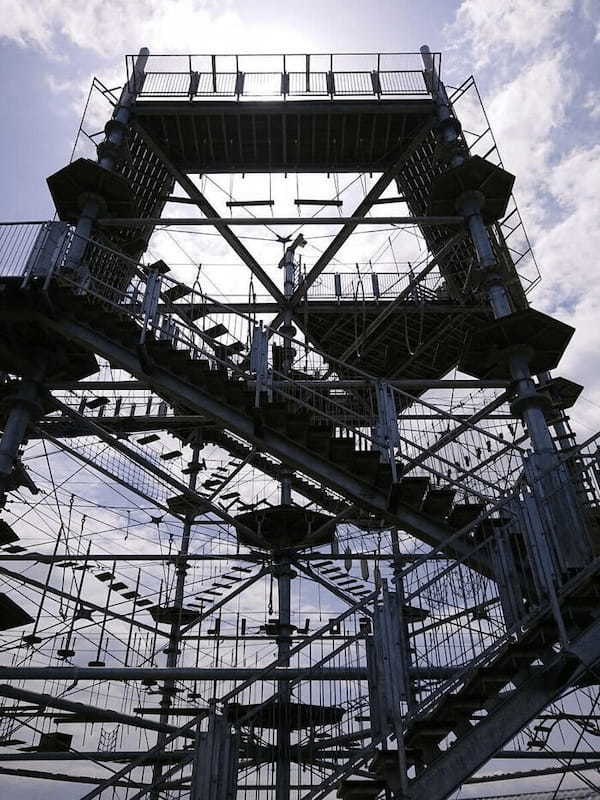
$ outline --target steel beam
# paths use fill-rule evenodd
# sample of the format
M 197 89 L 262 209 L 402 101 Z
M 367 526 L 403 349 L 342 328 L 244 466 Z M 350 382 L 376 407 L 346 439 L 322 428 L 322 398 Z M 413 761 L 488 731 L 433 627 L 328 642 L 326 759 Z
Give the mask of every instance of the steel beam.
M 200 217 L 106 218 L 98 220 L 98 224 L 105 227 L 142 227 L 148 225 L 171 227 L 184 225 L 198 227 L 216 227 L 220 232 L 231 227 L 286 225 L 296 227 L 305 225 L 350 226 L 354 228 L 360 225 L 404 225 L 433 226 L 464 225 L 464 218 L 460 216 L 394 216 L 366 217 L 358 215 L 347 217 L 221 217 L 211 206 L 210 216 Z M 204 204 L 209 202 L 204 198 Z
M 134 122 L 134 127 L 150 149 L 163 163 L 166 168 L 186 193 L 196 204 L 205 217 L 212 218 L 211 224 L 215 226 L 223 238 L 274 299 L 280 303 L 284 302 L 284 297 L 282 292 L 254 257 L 230 229 L 226 219 L 220 217 L 216 210 L 190 178 L 173 163 L 164 151 L 142 126 Z M 157 221 L 147 220 L 148 224 L 163 224 L 164 220 L 159 217 Z
M 64 698 L 57 698 L 45 693 L 40 693 L 10 686 L 6 684 L 0 684 L 0 696 L 13 699 L 26 701 L 38 705 L 42 708 L 53 708 L 71 712 L 78 715 L 84 715 L 92 721 L 114 722 L 164 733 L 173 733 L 178 729 L 173 726 L 166 725 L 139 717 L 109 709 L 103 709 L 79 702 L 70 701 Z M 195 738 L 194 733 L 185 733 L 187 738 Z
M 67 680 L 72 681 L 95 680 L 113 680 L 117 681 L 140 680 L 151 678 L 158 680 L 194 681 L 209 680 L 236 681 L 277 681 L 282 679 L 298 681 L 314 681 L 367 680 L 367 667 L 324 667 L 317 670 L 310 668 L 281 668 L 277 667 L 263 668 L 169 667 L 81 667 L 74 666 L 20 667 L 0 667 L 0 680 Z M 413 669 L 411 673 L 416 680 L 445 680 L 456 675 L 456 669 L 452 667 L 425 667 Z

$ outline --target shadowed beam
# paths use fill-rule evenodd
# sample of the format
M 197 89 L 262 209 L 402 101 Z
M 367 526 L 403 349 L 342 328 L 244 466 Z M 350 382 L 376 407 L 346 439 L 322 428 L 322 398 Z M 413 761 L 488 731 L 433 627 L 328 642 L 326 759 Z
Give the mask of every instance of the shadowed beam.
M 207 199 L 190 178 L 175 165 L 152 137 L 140 126 L 134 123 L 136 130 L 148 146 L 163 163 L 166 168 L 206 217 L 212 218 L 214 225 L 224 239 L 276 301 L 282 304 L 285 300 L 283 293 L 260 265 L 255 258 L 236 236 Z M 164 224 L 165 220 L 159 218 L 158 223 Z
M 82 703 L 54 697 L 48 694 L 35 692 L 10 686 L 6 684 L 0 684 L 0 696 L 17 700 L 26 701 L 44 708 L 53 708 L 70 712 L 84 716 L 94 721 L 114 722 L 164 733 L 173 733 L 177 731 L 176 727 L 163 724 L 132 715 L 126 714 L 110 709 L 102 709 Z M 187 731 L 184 735 L 188 738 L 195 739 L 195 734 Z M 204 709 L 198 709 L 199 715 Z

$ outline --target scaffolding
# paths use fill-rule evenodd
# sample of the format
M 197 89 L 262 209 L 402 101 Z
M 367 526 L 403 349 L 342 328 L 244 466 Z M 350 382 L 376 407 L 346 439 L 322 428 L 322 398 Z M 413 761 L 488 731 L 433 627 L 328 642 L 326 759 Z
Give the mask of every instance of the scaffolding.
M 578 443 L 567 416 L 583 388 L 555 372 L 574 329 L 529 305 L 540 275 L 474 80 L 449 88 L 441 80 L 441 56 L 424 47 L 417 53 L 280 55 L 129 55 L 120 95 L 94 79 L 70 163 L 48 178 L 56 219 L 0 224 L 0 577 L 0 781 L 62 781 L 82 797 L 311 800 L 445 799 L 461 788 L 490 783 L 498 794 L 509 779 L 528 792 L 542 776 L 557 776 L 556 798 L 593 797 L 600 651 L 599 433 Z M 582 781 L 587 793 L 562 784 Z

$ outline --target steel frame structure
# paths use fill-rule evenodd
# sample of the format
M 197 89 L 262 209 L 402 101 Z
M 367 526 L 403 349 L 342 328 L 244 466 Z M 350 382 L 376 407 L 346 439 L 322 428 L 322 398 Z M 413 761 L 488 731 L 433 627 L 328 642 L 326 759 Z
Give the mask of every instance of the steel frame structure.
M 82 790 L 81 800 L 103 796 L 232 800 L 239 796 L 279 800 L 448 798 L 463 785 L 517 780 L 526 788 L 542 775 L 569 776 L 592 788 L 600 664 L 600 495 L 597 435 L 578 445 L 567 415 L 582 387 L 552 374 L 574 331 L 530 306 L 527 293 L 540 278 L 484 111 L 477 133 L 460 123 L 459 102 L 476 89 L 471 79 L 452 91 L 440 79 L 440 57 L 425 47 L 415 54 L 280 56 L 126 56 L 127 79 L 118 98 L 95 80 L 113 110 L 102 134 L 89 137 L 97 157 L 76 159 L 47 179 L 59 218 L 52 222 L 0 223 L 0 494 L 0 580 L 0 653 L 0 759 L 5 779 L 62 781 Z M 278 175 L 360 174 L 362 187 L 348 214 L 339 198 L 295 197 L 298 216 L 258 216 L 250 209 L 279 201 L 228 197 L 229 218 L 207 189 L 207 175 Z M 248 299 L 206 292 L 200 268 L 192 282 L 155 243 L 185 226 L 187 237 L 211 227 L 249 275 Z M 370 267 L 342 274 L 336 260 L 361 229 L 417 237 L 422 255 L 391 275 Z M 247 242 L 259 225 L 282 249 L 283 282 Z M 326 226 L 329 241 L 308 269 L 299 257 L 315 226 Z M 29 762 L 89 762 L 104 774 L 52 773 Z M 558 761 L 557 765 L 493 774 L 495 759 Z M 79 487 L 78 474 L 101 483 Z M 192 216 L 174 216 L 182 203 Z

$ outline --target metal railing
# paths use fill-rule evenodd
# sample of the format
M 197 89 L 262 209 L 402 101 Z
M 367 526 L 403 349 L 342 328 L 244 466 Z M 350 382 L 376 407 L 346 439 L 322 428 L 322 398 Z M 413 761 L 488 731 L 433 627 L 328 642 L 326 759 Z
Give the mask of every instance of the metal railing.
M 222 54 L 190 55 L 149 55 L 143 85 L 136 85 L 139 81 L 134 74 L 135 55 L 126 55 L 127 79 L 131 77 L 138 99 L 164 98 L 195 100 L 214 98 L 229 98 L 234 99 L 279 97 L 285 100 L 302 97 L 386 97 L 430 97 L 430 90 L 426 82 L 420 53 L 335 54 L 229 55 Z M 433 56 L 439 74 L 441 55 L 436 52 Z
M 408 289 L 406 301 L 420 303 L 448 300 L 448 295 L 444 281 L 437 271 L 424 277 L 414 287 L 409 288 L 415 279 L 415 272 L 408 271 L 403 273 L 391 272 L 373 272 L 359 273 L 322 273 L 309 288 L 307 294 L 308 299 L 340 299 L 356 301 L 369 300 L 391 300 Z M 297 286 L 302 286 L 301 279 Z

